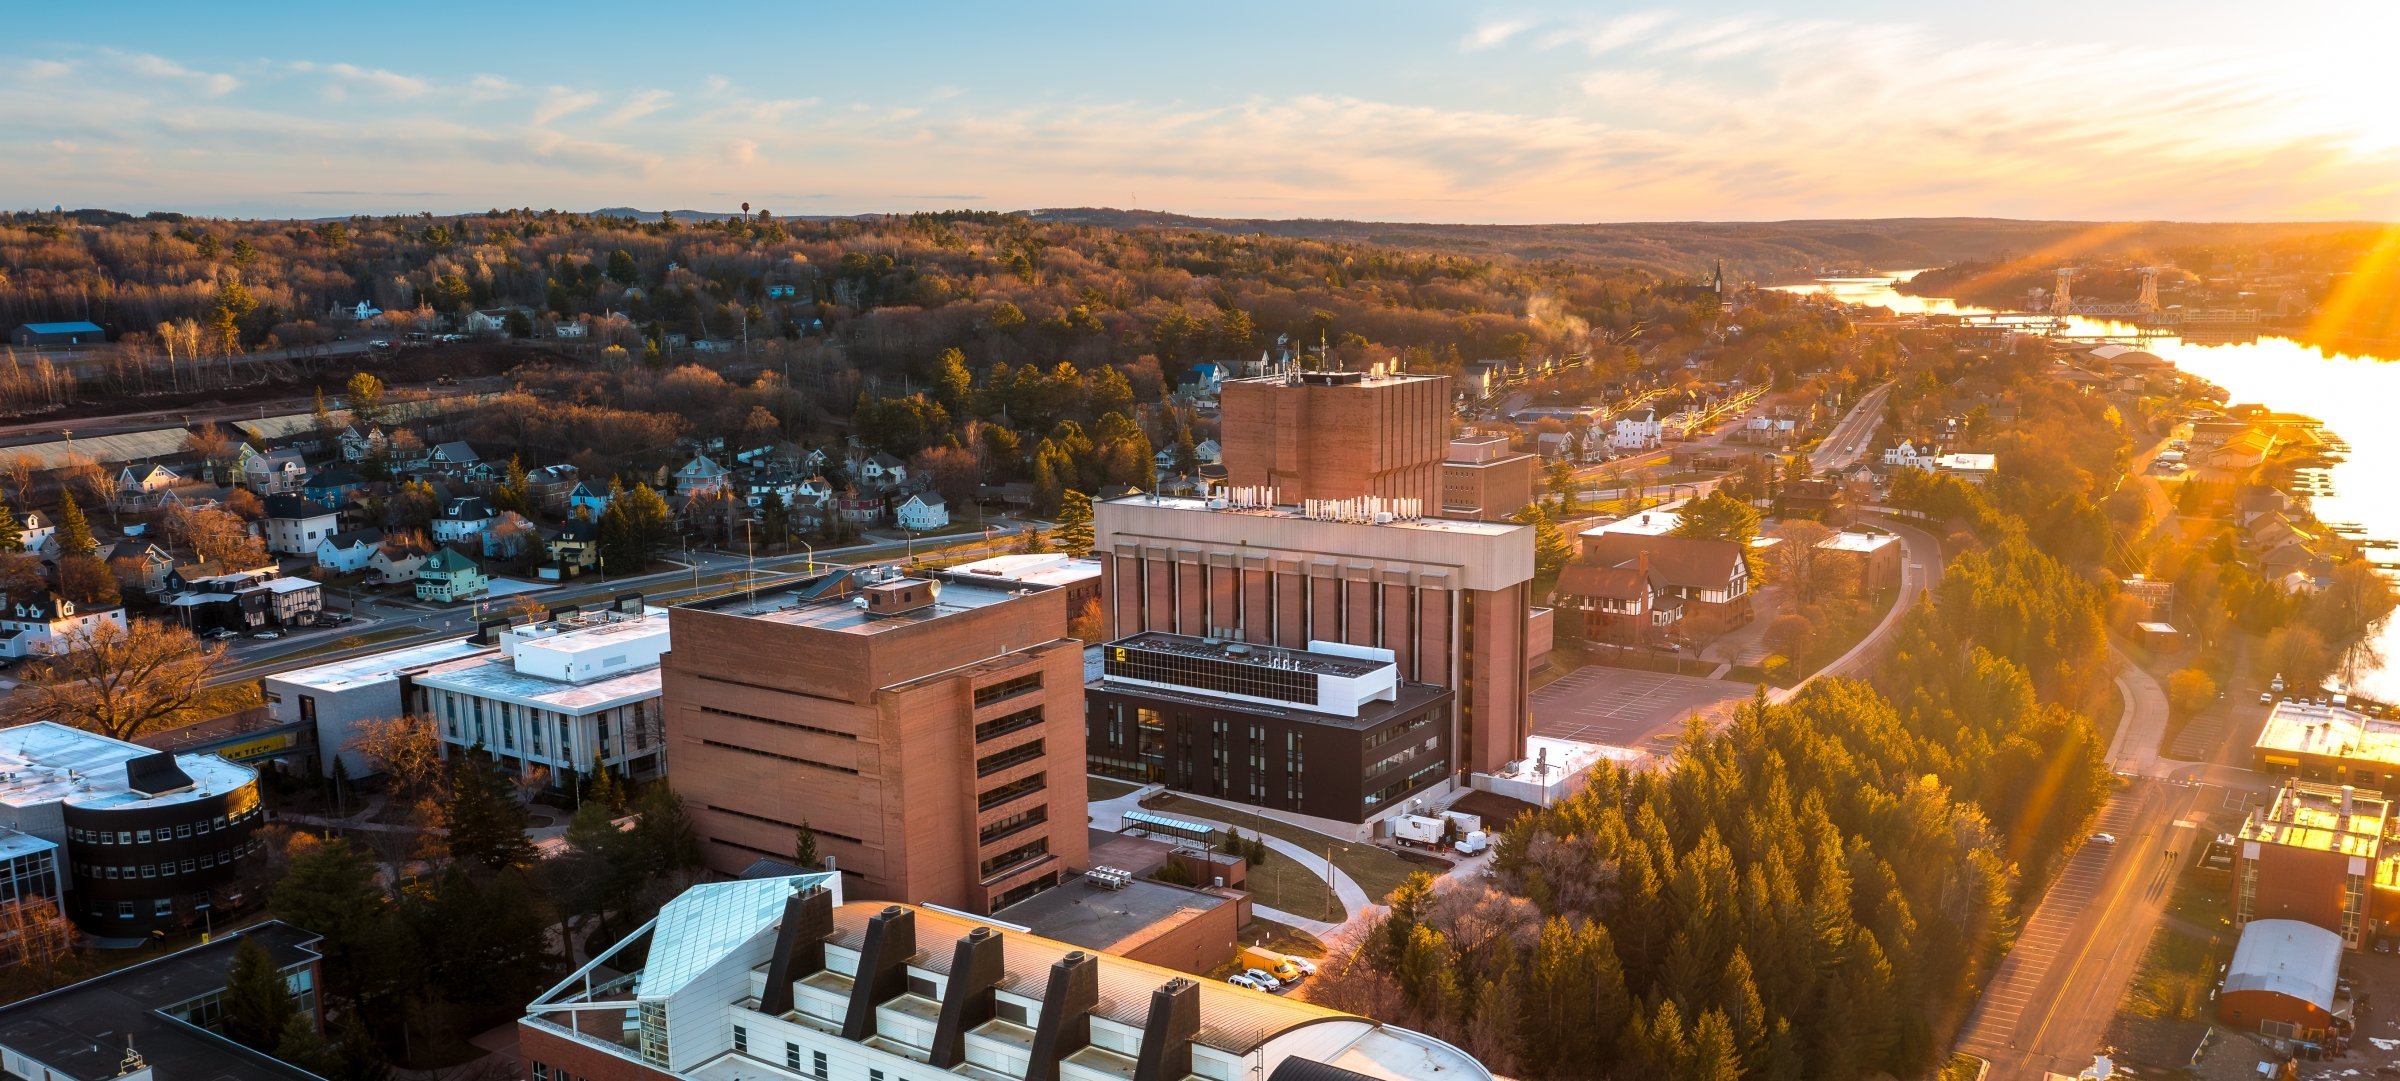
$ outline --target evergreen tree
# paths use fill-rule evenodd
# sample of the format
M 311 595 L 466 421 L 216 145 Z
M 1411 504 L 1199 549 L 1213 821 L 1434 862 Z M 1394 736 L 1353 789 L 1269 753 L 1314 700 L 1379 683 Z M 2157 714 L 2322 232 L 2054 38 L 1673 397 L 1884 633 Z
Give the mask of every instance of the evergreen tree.
M 625 794 L 611 771 L 596 753 L 588 773 L 589 785 L 584 800 L 608 809 L 612 814 L 623 809 Z
M 367 989 L 372 951 L 387 908 L 386 893 L 377 885 L 375 864 L 346 840 L 337 838 L 293 858 L 272 889 L 269 908 L 277 918 L 324 936 L 318 951 L 323 955 L 327 990 L 335 996 L 355 1002 Z
M 1564 565 L 1574 558 L 1574 546 L 1552 517 L 1537 504 L 1528 504 L 1513 516 L 1515 521 L 1532 527 L 1534 534 L 1534 556 L 1537 576 L 1554 577 Z
M 1061 550 L 1076 555 L 1088 554 L 1094 543 L 1092 497 L 1081 491 L 1069 490 L 1063 493 L 1054 531 L 1056 543 Z
M 1759 515 L 1755 509 L 1720 490 L 1712 490 L 1706 497 L 1686 503 L 1683 507 L 1674 534 L 1682 537 L 1729 541 L 1746 547 L 1757 538 Z
M 93 556 L 97 551 L 97 544 L 86 517 L 71 492 L 62 492 L 57 516 L 58 520 L 55 537 L 62 557 Z
M 514 799 L 507 781 L 499 775 L 497 767 L 485 760 L 479 750 L 462 756 L 453 772 L 451 797 L 445 810 L 446 842 L 451 855 L 459 861 L 492 870 L 528 864 L 534 859 L 534 848 L 526 836 L 528 821 L 525 811 Z
M 5 500 L 0 500 L 0 552 L 18 552 L 24 549 L 22 524 Z
M 271 1053 L 277 1048 L 287 1027 L 296 1019 L 296 1010 L 286 979 L 276 967 L 267 950 L 247 935 L 238 944 L 222 996 L 224 1035 L 251 1048 Z
M 795 833 L 794 850 L 794 861 L 796 865 L 805 869 L 815 870 L 819 867 L 821 859 L 816 835 L 808 821 L 804 818 Z
M 339 1051 L 318 1032 L 312 1023 L 286 1023 L 277 1043 L 271 1050 L 273 1057 L 324 1078 L 338 1078 L 343 1074 Z
M 696 868 L 703 863 L 701 844 L 683 799 L 665 783 L 658 783 L 645 790 L 637 803 L 640 819 L 634 833 L 655 875 Z

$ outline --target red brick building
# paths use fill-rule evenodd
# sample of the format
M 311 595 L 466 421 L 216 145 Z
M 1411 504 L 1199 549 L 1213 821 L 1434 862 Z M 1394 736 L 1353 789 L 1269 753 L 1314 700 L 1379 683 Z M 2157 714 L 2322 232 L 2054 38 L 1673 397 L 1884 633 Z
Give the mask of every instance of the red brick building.
M 1378 374 L 1365 372 L 1302 372 L 1289 375 L 1232 380 L 1222 384 L 1221 447 L 1229 485 L 1277 488 L 1285 502 L 1370 496 L 1418 500 L 1425 514 L 1443 506 L 1443 465 L 1452 414 L 1450 378 L 1439 375 Z

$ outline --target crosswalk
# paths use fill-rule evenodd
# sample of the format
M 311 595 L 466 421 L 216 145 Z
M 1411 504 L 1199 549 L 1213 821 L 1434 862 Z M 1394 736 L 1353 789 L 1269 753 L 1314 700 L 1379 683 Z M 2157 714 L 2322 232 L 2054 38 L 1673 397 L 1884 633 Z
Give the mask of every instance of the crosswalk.
M 2226 733 L 2228 722 L 2225 709 L 2208 710 L 2193 718 L 2171 742 L 2167 750 L 2168 757 L 2182 761 L 2203 761 L 2215 749 Z
M 1984 992 L 1974 1016 L 1960 1038 L 1960 1049 L 1982 1054 L 2000 1053 L 2012 1046 L 2025 1011 L 2044 984 L 2077 919 L 2088 909 L 2106 876 L 2108 865 L 2118 846 L 2086 843 L 2069 861 L 2061 875 L 2053 882 Z M 2119 796 L 2102 809 L 2094 826 L 2095 831 L 2119 834 L 2127 833 L 2137 816 L 2137 800 Z

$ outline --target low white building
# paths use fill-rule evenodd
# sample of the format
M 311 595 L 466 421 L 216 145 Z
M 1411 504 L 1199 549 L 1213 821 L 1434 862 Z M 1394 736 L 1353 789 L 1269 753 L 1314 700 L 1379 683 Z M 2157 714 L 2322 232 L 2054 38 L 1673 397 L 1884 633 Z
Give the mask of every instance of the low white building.
M 1629 450 L 1652 449 L 1661 445 L 1663 438 L 1663 426 L 1655 408 L 1645 407 L 1629 411 L 1615 418 L 1609 438 L 1610 445 L 1615 448 Z
M 285 555 L 311 555 L 316 553 L 321 542 L 339 532 L 338 518 L 334 510 L 297 495 L 281 494 L 267 497 L 265 507 L 267 516 L 261 524 L 263 541 L 269 552 Z
M 913 494 L 895 509 L 895 520 L 901 528 L 918 531 L 928 531 L 943 528 L 951 524 L 947 503 L 940 494 L 928 491 Z
M 498 652 L 434 665 L 412 678 L 420 711 L 435 719 L 446 756 L 476 747 L 522 778 L 546 774 L 553 788 L 568 788 L 599 761 L 623 777 L 645 781 L 662 775 L 665 764 L 659 660 L 670 644 L 665 609 L 635 606 L 635 611 L 579 612 L 499 631 Z
M 318 568 L 332 574 L 356 573 L 367 569 L 370 560 L 386 538 L 383 531 L 372 526 L 336 533 L 320 540 L 315 552 Z
M 399 717 L 415 708 L 404 697 L 407 679 L 437 664 L 492 653 L 496 647 L 467 638 L 453 638 L 267 675 L 260 680 L 269 717 L 277 724 L 303 721 L 314 727 L 322 775 L 332 777 L 337 757 L 350 777 L 367 777 L 378 771 L 351 743 L 366 722 Z
M 0 613 L 0 657 L 13 658 L 49 656 L 72 651 L 88 640 L 100 623 L 109 623 L 122 630 L 128 625 L 122 605 L 82 606 L 52 592 L 9 594 Z

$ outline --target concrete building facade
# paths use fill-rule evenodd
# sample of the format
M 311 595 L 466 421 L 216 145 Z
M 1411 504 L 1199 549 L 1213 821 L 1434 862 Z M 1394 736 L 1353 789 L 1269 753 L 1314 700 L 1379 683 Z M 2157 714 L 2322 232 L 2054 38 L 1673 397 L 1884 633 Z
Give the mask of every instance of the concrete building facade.
M 1313 641 L 1390 649 L 1400 679 L 1453 689 L 1457 716 L 1455 768 L 1488 773 L 1526 753 L 1533 532 L 1523 525 L 1440 519 L 1378 519 L 1337 508 L 1237 505 L 1221 500 L 1135 496 L 1095 505 L 1095 554 L 1103 560 L 1103 610 L 1112 639 L 1151 630 L 1306 650 Z
M 1221 445 L 1230 486 L 1274 487 L 1289 499 L 1348 499 L 1364 496 L 1417 500 L 1428 510 L 1442 505 L 1442 467 L 1452 417 L 1448 376 L 1341 372 L 1303 372 L 1228 381 L 1222 387 Z
M 663 707 L 678 779 L 715 870 L 738 872 L 759 858 L 790 859 L 797 829 L 805 822 L 858 896 L 936 903 L 979 912 L 992 912 L 1047 887 L 1086 865 L 1082 648 L 1066 635 L 1065 592 L 1055 588 L 999 588 L 961 574 L 909 578 L 886 566 L 829 573 L 787 593 L 673 609 L 674 646 L 663 662 Z

